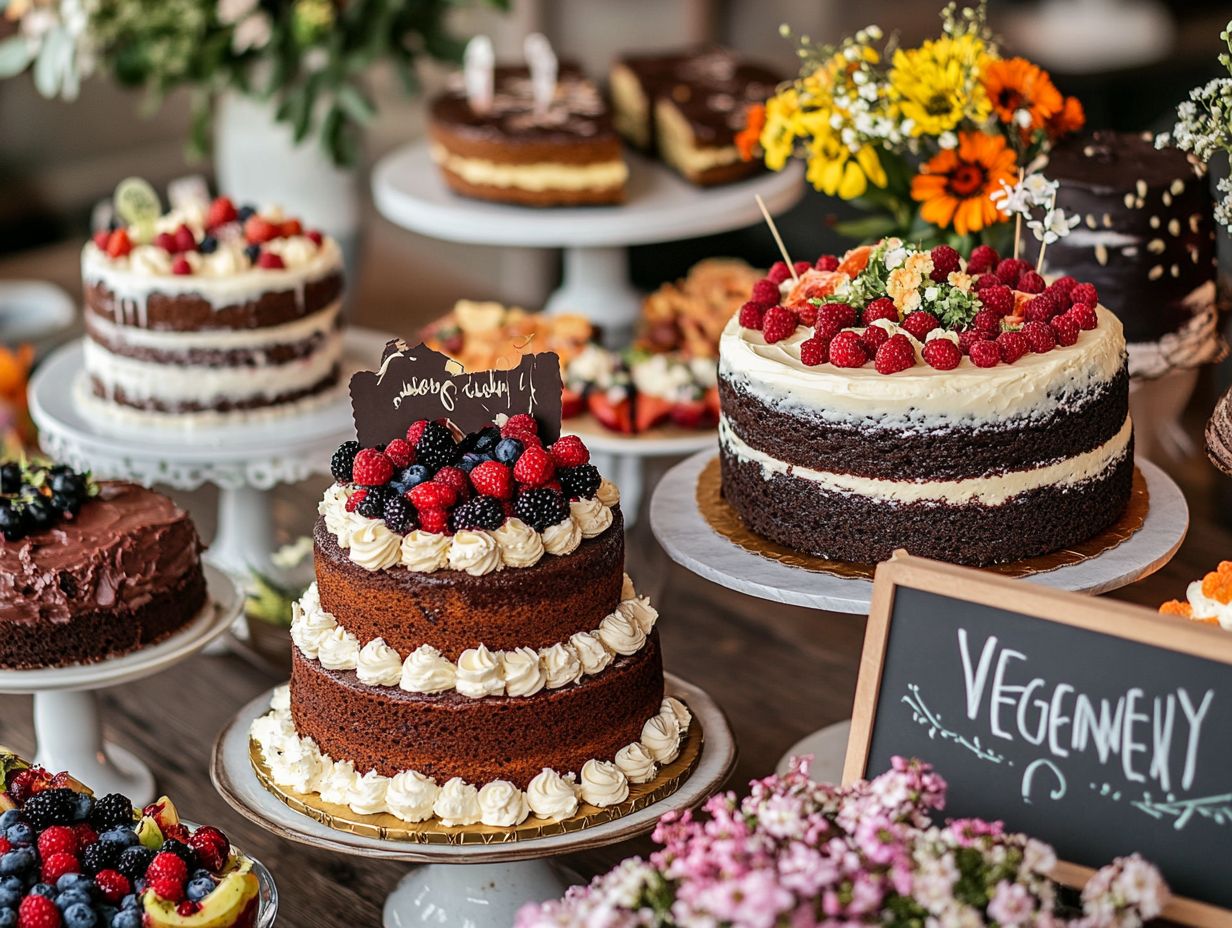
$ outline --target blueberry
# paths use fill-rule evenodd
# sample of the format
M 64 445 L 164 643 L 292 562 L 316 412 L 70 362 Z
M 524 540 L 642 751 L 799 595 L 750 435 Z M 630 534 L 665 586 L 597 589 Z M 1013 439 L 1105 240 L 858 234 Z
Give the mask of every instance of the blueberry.
M 34 832 L 32 828 L 28 823 L 23 822 L 19 822 L 6 830 L 5 836 L 13 847 L 30 847 L 34 842 Z
M 0 507 L 0 531 L 7 541 L 17 541 L 25 536 L 28 526 L 23 509 L 13 508 L 6 499 Z
M 464 454 L 462 460 L 459 465 L 460 469 L 469 474 L 475 467 L 482 463 L 489 461 L 493 459 L 491 453 L 469 452 Z
M 256 208 L 250 204 L 244 204 L 239 207 L 237 211 L 237 218 L 240 223 L 243 223 L 256 214 Z
M 218 246 L 218 241 L 213 235 L 205 235 L 197 247 L 202 254 L 210 254 L 216 251 Z
M 214 889 L 215 885 L 213 879 L 206 877 L 194 879 L 186 885 L 186 896 L 190 901 L 199 902 L 211 893 Z
M 24 875 L 35 865 L 35 854 L 32 848 L 26 847 L 17 847 L 0 857 L 0 875 Z
M 245 255 L 247 256 L 251 263 L 256 264 L 259 258 L 261 250 L 260 246 L 256 244 L 252 244 L 247 246 L 244 250 Z
M 72 816 L 72 822 L 79 822 L 87 820 L 93 808 L 93 798 L 89 795 L 82 793 L 76 793 L 73 800 L 74 804 Z M 80 506 L 80 497 L 76 497 L 76 507 L 72 511 L 76 511 Z
M 76 888 L 81 887 L 87 890 L 93 882 L 90 877 L 80 873 L 67 873 L 60 876 L 56 883 L 57 892 L 64 893 Z
M 26 517 L 36 531 L 48 528 L 56 522 L 57 514 L 49 500 L 45 497 L 39 496 L 28 503 L 26 507 Z
M 70 472 L 58 472 L 51 477 L 50 487 L 53 492 L 73 496 L 84 495 L 86 488 L 85 482 L 81 476 Z
M 12 908 L 8 907 L 0 907 L 0 928 L 14 928 L 18 923 L 18 919 L 16 911 Z
M 16 809 L 8 809 L 0 817 L 0 832 L 5 832 L 14 825 L 21 821 L 22 817 L 20 811 Z
M 94 928 L 97 922 L 97 916 L 88 903 L 76 903 L 64 911 L 64 928 Z
M 100 840 L 110 844 L 115 844 L 122 848 L 132 847 L 138 843 L 137 835 L 131 829 L 119 826 L 107 830 L 100 835 Z
M 61 892 L 55 899 L 57 907 L 63 912 L 77 904 L 82 903 L 88 906 L 91 904 L 91 896 L 87 890 L 83 888 L 75 888 L 65 892 Z
M 142 928 L 143 917 L 141 912 L 136 909 L 122 909 L 113 918 L 111 922 L 110 928 Z
M 495 452 L 496 460 L 508 464 L 513 464 L 521 455 L 524 449 L 522 442 L 516 439 L 510 438 L 504 438 L 496 445 Z
M 0 886 L 0 908 L 9 907 L 15 907 L 19 904 L 23 894 L 23 889 L 20 884 L 16 887 Z
M 121 901 L 120 910 L 137 910 L 140 906 L 139 897 L 134 893 L 130 893 L 123 897 Z
M 43 882 L 39 882 L 32 886 L 29 891 L 29 895 L 39 895 L 54 900 L 57 894 L 55 888 L 49 884 Z

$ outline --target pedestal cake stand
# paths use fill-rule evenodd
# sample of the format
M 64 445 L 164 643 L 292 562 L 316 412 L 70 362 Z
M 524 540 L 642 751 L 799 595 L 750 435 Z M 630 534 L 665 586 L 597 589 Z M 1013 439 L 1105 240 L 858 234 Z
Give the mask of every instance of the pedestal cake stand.
M 220 489 L 217 531 L 208 555 L 210 561 L 238 577 L 246 577 L 251 568 L 264 568 L 275 545 L 270 489 L 277 484 L 297 482 L 328 471 L 329 459 L 337 445 L 354 436 L 349 397 L 344 386 L 352 369 L 373 366 L 389 336 L 372 330 L 350 329 L 346 335 L 343 380 L 336 396 L 319 406 L 280 418 L 237 425 L 177 430 L 111 422 L 92 415 L 78 401 L 75 386 L 83 367 L 80 340 L 56 350 L 35 374 L 30 385 L 30 412 L 39 429 L 42 448 L 51 456 L 102 478 L 123 478 L 147 485 L 161 484 L 184 492 L 212 483 Z
M 755 197 L 761 195 L 770 213 L 782 213 L 803 197 L 803 164 L 794 161 L 779 173 L 764 173 L 743 181 L 707 189 L 692 185 L 660 163 L 626 152 L 630 170 L 626 203 L 617 206 L 539 209 L 485 202 L 456 196 L 444 185 L 425 140 L 397 149 L 377 163 L 371 184 L 377 209 L 393 223 L 435 239 L 474 245 L 563 249 L 563 282 L 547 301 L 546 310 L 580 312 L 602 327 L 610 346 L 627 345 L 642 298 L 629 282 L 627 246 L 687 239 L 741 228 L 763 221 Z
M 715 455 L 705 450 L 676 466 L 660 481 L 651 502 L 650 515 L 653 534 L 674 561 L 710 581 L 745 594 L 777 602 L 827 611 L 867 614 L 872 588 L 870 579 L 847 578 L 785 565 L 743 549 L 712 529 L 698 507 L 696 491 L 699 476 Z M 1141 458 L 1136 461 L 1149 491 L 1149 510 L 1140 529 L 1119 545 L 1083 561 L 1025 577 L 1024 581 L 1064 590 L 1096 594 L 1116 589 L 1145 577 L 1164 566 L 1178 550 L 1188 529 L 1189 511 L 1184 496 L 1173 480 L 1157 466 Z
M 0 694 L 34 694 L 34 725 L 37 742 L 35 762 L 54 772 L 67 771 L 102 795 L 115 792 L 124 794 L 139 808 L 156 798 L 154 775 L 138 756 L 116 745 L 105 742 L 97 690 L 140 679 L 166 669 L 197 653 L 226 631 L 241 612 L 244 597 L 234 580 L 218 568 L 205 564 L 208 603 L 190 625 L 161 642 L 127 655 L 97 663 L 55 668 L 0 671 Z
M 249 729 L 252 721 L 268 710 L 269 693 L 246 705 L 216 740 L 210 775 L 221 796 L 240 814 L 279 837 L 312 846 L 354 856 L 428 864 L 410 872 L 385 901 L 384 928 L 429 924 L 443 928 L 485 925 L 511 925 L 520 905 L 561 895 L 568 884 L 550 863 L 550 858 L 570 852 L 601 847 L 649 832 L 663 813 L 696 806 L 725 782 L 735 765 L 736 751 L 730 727 L 721 709 L 703 690 L 668 674 L 668 691 L 684 699 L 705 733 L 702 752 L 695 770 L 675 793 L 651 805 L 610 822 L 567 834 L 498 844 L 434 845 L 378 840 L 335 830 L 289 808 L 262 786 L 253 771 L 249 753 Z

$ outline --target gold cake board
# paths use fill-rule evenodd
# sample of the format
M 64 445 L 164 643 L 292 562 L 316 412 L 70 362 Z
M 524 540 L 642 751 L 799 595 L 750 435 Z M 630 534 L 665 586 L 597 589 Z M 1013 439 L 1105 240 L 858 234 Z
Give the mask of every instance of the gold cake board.
M 715 532 L 746 551 L 787 566 L 847 579 L 873 579 L 877 565 L 826 559 L 794 550 L 759 536 L 746 526 L 736 511 L 722 496 L 720 459 L 716 456 L 706 464 L 697 480 L 696 501 L 702 517 Z M 1130 500 L 1122 516 L 1105 531 L 1081 544 L 1043 555 L 1010 563 L 980 568 L 1011 578 L 1019 578 L 1050 571 L 1094 558 L 1122 544 L 1142 528 L 1149 510 L 1149 492 L 1142 471 L 1135 465 Z
M 613 821 L 642 809 L 675 793 L 694 771 L 702 754 L 704 739 L 701 723 L 695 714 L 677 760 L 661 768 L 654 779 L 644 784 L 629 784 L 629 796 L 622 802 L 605 808 L 582 803 L 572 817 L 560 820 L 545 820 L 532 816 L 519 825 L 505 828 L 484 825 L 446 826 L 435 818 L 421 823 L 407 823 L 390 814 L 362 815 L 345 806 L 324 802 L 318 794 L 302 794 L 278 785 L 273 780 L 257 743 L 249 738 L 249 755 L 253 770 L 262 786 L 288 807 L 338 831 L 375 839 L 434 845 L 493 845 L 575 833 Z

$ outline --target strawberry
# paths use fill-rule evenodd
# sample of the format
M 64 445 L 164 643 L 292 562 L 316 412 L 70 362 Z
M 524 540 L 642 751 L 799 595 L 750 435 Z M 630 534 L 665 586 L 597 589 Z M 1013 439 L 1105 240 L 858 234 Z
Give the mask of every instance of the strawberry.
M 305 235 L 312 243 L 318 247 L 322 245 L 324 239 L 323 232 L 314 229 L 306 231 Z
M 518 483 L 525 487 L 541 487 L 551 482 L 555 475 L 555 465 L 551 456 L 545 451 L 539 448 L 527 448 L 515 463 L 513 474 Z
M 303 231 L 301 221 L 293 218 L 282 222 L 279 227 L 279 234 L 283 237 L 299 236 Z
M 605 391 L 595 390 L 590 393 L 587 399 L 587 407 L 596 420 L 607 429 L 624 434 L 630 434 L 634 432 L 632 405 L 627 395 L 614 398 Z
M 132 250 L 132 244 L 127 232 L 124 228 L 119 228 L 110 233 L 105 250 L 109 257 L 114 258 L 122 257 L 128 255 Z
M 513 493 L 513 482 L 510 470 L 506 465 L 496 461 L 486 461 L 474 467 L 470 473 L 469 478 L 476 492 L 484 496 L 488 496 L 503 500 L 511 498 Z
M 764 341 L 769 344 L 775 343 L 793 334 L 799 325 L 799 318 L 794 311 L 785 307 L 776 305 L 768 310 L 765 314 L 762 328 Z
M 893 300 L 888 297 L 878 297 L 865 306 L 862 315 L 862 321 L 866 326 L 877 320 L 883 319 L 896 323 L 901 319 L 898 309 Z
M 192 266 L 184 255 L 178 255 L 172 263 L 171 268 L 172 273 L 179 276 L 185 276 L 193 274 Z
M 107 230 L 99 230 L 94 233 L 92 237 L 93 244 L 100 250 L 106 250 L 110 232 Z
M 916 310 L 906 316 L 901 324 L 902 328 L 921 342 L 925 341 L 928 333 L 939 327 L 940 323 L 936 316 L 924 310 Z
M 692 429 L 712 428 L 717 425 L 718 415 L 703 398 L 698 400 L 682 401 L 674 403 L 670 411 L 670 419 L 674 424 L 683 428 Z
M 197 250 L 197 242 L 194 234 L 187 225 L 181 224 L 176 230 L 174 235 L 176 250 L 181 253 L 193 251 Z
M 454 487 L 446 483 L 439 483 L 435 481 L 428 481 L 412 488 L 407 496 L 417 509 L 449 509 L 457 500 L 457 492 Z
M 843 331 L 836 334 L 829 344 L 829 362 L 839 368 L 856 368 L 861 367 L 867 362 L 868 357 L 859 337 L 855 332 Z
M 113 869 L 105 869 L 98 872 L 94 878 L 95 885 L 104 899 L 113 905 L 118 905 L 132 890 L 131 882 L 123 874 Z M 198 857 L 201 858 L 201 853 L 198 849 Z M 211 869 L 222 869 L 218 868 L 211 867 Z
M 446 532 L 448 526 L 449 514 L 445 508 L 419 508 L 418 513 L 421 531 L 435 534 L 442 534 Z
M 41 895 L 30 895 L 22 899 L 18 911 L 17 928 L 60 928 L 62 922 L 60 912 L 56 905 L 51 899 Z
M 258 256 L 257 265 L 264 269 L 282 269 L 286 267 L 282 257 L 272 252 L 263 250 Z
M 801 362 L 807 366 L 816 366 L 826 362 L 829 350 L 830 339 L 820 335 L 814 335 L 800 344 L 800 354 Z
M 927 342 L 922 350 L 923 359 L 932 368 L 944 371 L 952 370 L 958 366 L 962 358 L 962 352 L 958 345 L 949 339 L 939 337 Z
M 179 249 L 176 242 L 176 238 L 174 234 L 169 232 L 160 232 L 155 236 L 153 244 L 170 254 L 176 254 Z
M 424 430 L 429 423 L 426 419 L 416 420 L 407 430 L 406 440 L 411 447 L 415 447 L 422 436 Z
M 738 319 L 740 325 L 745 328 L 756 330 L 761 330 L 763 326 L 763 321 L 765 310 L 760 304 L 750 301 L 743 304 L 739 312 Z
M 225 196 L 219 196 L 211 202 L 206 214 L 205 225 L 206 229 L 212 229 L 229 222 L 235 221 L 238 217 L 238 213 L 231 199 Z
M 570 419 L 582 414 L 585 410 L 585 403 L 583 395 L 580 392 L 569 389 L 567 386 L 562 389 L 562 419 Z
M 971 344 L 969 351 L 970 359 L 975 366 L 982 368 L 995 367 L 1000 361 L 1000 354 L 996 341 L 982 340 Z
M 998 253 L 989 245 L 979 245 L 973 249 L 967 263 L 966 272 L 973 275 L 983 274 L 995 268 L 999 260 Z
M 1001 361 L 1007 364 L 1012 364 L 1029 352 L 1030 347 L 1026 338 L 1021 332 L 1013 331 L 1006 331 L 997 336 L 996 341 Z
M 220 830 L 212 826 L 201 826 L 185 841 L 196 853 L 198 858 L 205 867 L 214 872 L 220 872 L 226 864 L 230 853 L 230 842 Z
M 384 452 L 396 469 L 402 469 L 414 463 L 415 458 L 414 447 L 404 439 L 395 439 L 386 446 Z
M 394 472 L 394 465 L 383 452 L 370 448 L 361 450 L 356 454 L 352 469 L 354 482 L 362 486 L 374 487 L 384 485 L 392 479 Z
M 590 457 L 589 451 L 581 438 L 575 435 L 566 435 L 557 440 L 551 447 L 549 451 L 558 467 L 565 468 L 578 466 L 589 463 Z
M 915 349 L 910 340 L 906 335 L 900 333 L 892 336 L 882 345 L 877 349 L 874 360 L 875 369 L 882 375 L 891 375 L 913 367 L 916 363 Z
M 272 240 L 278 236 L 278 227 L 269 221 L 258 215 L 253 215 L 245 222 L 243 231 L 246 239 L 250 244 L 263 244 Z
M 961 257 L 955 249 L 948 245 L 938 245 L 933 248 L 930 253 L 933 265 L 933 270 L 930 275 L 931 279 L 935 282 L 943 282 L 947 280 L 950 273 L 960 270 L 961 264 Z
M 673 407 L 671 400 L 666 397 L 658 396 L 647 393 L 639 393 L 634 404 L 634 427 L 636 432 L 641 433 L 649 430 L 661 424 L 670 418 Z

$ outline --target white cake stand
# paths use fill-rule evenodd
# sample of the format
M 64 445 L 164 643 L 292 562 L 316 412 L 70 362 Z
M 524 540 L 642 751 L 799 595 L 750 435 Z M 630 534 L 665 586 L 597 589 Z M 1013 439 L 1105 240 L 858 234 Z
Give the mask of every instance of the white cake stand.
M 650 503 L 651 530 L 672 559 L 706 579 L 745 594 L 777 602 L 828 611 L 867 614 L 873 583 L 862 578 L 844 578 L 784 565 L 742 549 L 713 530 L 698 509 L 695 486 L 702 471 L 715 455 L 706 450 L 675 466 L 660 482 Z M 1123 543 L 1090 559 L 1027 577 L 1023 580 L 1058 589 L 1095 594 L 1111 591 L 1145 577 L 1165 565 L 1180 547 L 1188 528 L 1189 512 L 1185 498 L 1173 480 L 1157 466 L 1141 458 L 1135 462 L 1145 478 L 1150 497 L 1149 511 L 1141 528 Z
M 198 652 L 228 629 L 242 610 L 243 594 L 227 573 L 205 564 L 208 602 L 191 624 L 158 644 L 104 662 L 56 668 L 0 671 L 0 694 L 34 694 L 34 725 L 37 742 L 35 762 L 53 772 L 67 771 L 100 794 L 123 793 L 139 808 L 156 798 L 154 776 L 144 762 L 124 748 L 105 742 L 97 690 L 140 679 L 171 667 Z
M 570 852 L 601 847 L 649 832 L 663 813 L 696 806 L 725 782 L 735 765 L 736 751 L 730 727 L 720 707 L 701 689 L 668 674 L 668 691 L 684 699 L 705 732 L 699 765 L 673 795 L 620 819 L 575 833 L 493 845 L 425 845 L 368 838 L 334 830 L 288 808 L 259 783 L 250 763 L 248 731 L 253 720 L 268 711 L 269 693 L 246 705 L 216 740 L 210 775 L 221 796 L 239 813 L 280 838 L 354 856 L 428 864 L 409 873 L 385 901 L 384 928 L 401 928 L 430 924 L 439 928 L 511 925 L 518 909 L 525 903 L 561 896 L 568 884 L 549 862 L 550 858 Z
M 355 436 L 345 384 L 351 371 L 375 364 L 389 336 L 372 330 L 350 329 L 346 334 L 343 382 L 334 396 L 319 406 L 278 418 L 235 425 L 177 430 L 113 422 L 92 415 L 79 404 L 74 386 L 83 368 L 81 340 L 59 348 L 41 365 L 30 383 L 30 412 L 39 429 L 41 446 L 50 456 L 101 478 L 124 478 L 148 485 L 160 484 L 187 491 L 212 483 L 220 488 L 217 531 L 209 553 L 210 561 L 238 577 L 246 577 L 252 567 L 264 568 L 275 545 L 271 500 L 266 492 L 277 484 L 295 482 L 328 472 L 330 457 L 338 444 Z
M 602 327 L 609 345 L 627 345 L 642 298 L 629 282 L 627 246 L 682 240 L 744 227 L 763 221 L 754 196 L 761 195 L 772 215 L 788 210 L 803 196 L 803 164 L 794 161 L 780 173 L 763 173 L 743 181 L 710 188 L 696 188 L 659 162 L 626 152 L 630 170 L 626 202 L 618 206 L 539 209 L 499 204 L 459 197 L 448 190 L 431 158 L 428 141 L 418 141 L 392 152 L 375 165 L 372 186 L 376 207 L 391 222 L 431 238 L 475 245 L 563 249 L 563 282 L 547 301 L 546 310 L 580 312 Z

